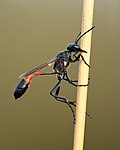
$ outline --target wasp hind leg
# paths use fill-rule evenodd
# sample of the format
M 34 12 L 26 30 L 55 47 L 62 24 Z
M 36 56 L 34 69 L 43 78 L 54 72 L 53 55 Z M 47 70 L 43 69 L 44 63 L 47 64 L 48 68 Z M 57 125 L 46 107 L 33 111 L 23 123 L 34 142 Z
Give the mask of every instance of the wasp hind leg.
M 62 102 L 67 103 L 67 104 L 71 110 L 72 111 L 73 119 L 73 123 L 75 123 L 75 113 L 72 107 L 73 106 L 71 105 L 76 106 L 75 103 L 75 102 L 68 100 L 66 97 L 62 96 L 58 96 L 59 92 L 60 92 L 60 88 L 61 80 L 59 80 L 50 92 L 51 97 L 52 96 L 58 101 Z

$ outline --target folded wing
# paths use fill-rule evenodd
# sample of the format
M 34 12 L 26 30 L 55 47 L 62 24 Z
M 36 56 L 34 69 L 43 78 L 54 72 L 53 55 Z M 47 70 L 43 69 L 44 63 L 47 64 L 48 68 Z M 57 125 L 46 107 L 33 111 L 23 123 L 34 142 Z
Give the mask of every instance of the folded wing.
M 57 61 L 58 59 L 58 57 L 54 57 L 54 58 L 50 60 L 45 62 L 34 68 L 20 75 L 19 78 L 23 78 L 32 74 L 34 74 L 34 73 L 39 71 L 49 65 L 52 64 L 52 63 Z

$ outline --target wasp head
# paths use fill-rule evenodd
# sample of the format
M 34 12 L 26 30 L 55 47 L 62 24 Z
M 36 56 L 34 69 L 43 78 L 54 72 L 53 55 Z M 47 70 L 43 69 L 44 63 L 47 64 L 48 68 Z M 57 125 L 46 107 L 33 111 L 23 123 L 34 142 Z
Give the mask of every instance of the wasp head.
M 67 46 L 67 50 L 69 50 L 71 52 L 77 52 L 75 53 L 81 52 L 88 53 L 84 50 L 82 50 L 78 44 L 79 41 L 83 36 L 94 28 L 96 27 L 94 26 L 88 30 L 81 35 L 81 32 L 78 34 L 76 38 L 74 43 L 72 43 Z
M 81 49 L 80 46 L 75 43 L 72 43 L 67 46 L 67 50 L 69 50 L 71 52 L 77 52 L 75 53 L 81 52 L 88 53 L 86 51 Z

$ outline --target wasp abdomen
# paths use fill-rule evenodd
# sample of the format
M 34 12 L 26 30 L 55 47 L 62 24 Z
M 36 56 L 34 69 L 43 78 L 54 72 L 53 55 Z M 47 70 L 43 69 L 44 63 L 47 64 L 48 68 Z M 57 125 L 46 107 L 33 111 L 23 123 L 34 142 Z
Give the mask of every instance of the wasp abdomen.
M 32 80 L 33 74 L 32 74 L 30 75 L 29 75 L 23 78 L 19 83 L 15 89 L 14 94 L 15 99 L 17 99 L 21 97 L 26 91 L 29 85 Z
M 27 83 L 29 82 L 26 82 L 23 78 L 19 83 L 15 89 L 14 94 L 15 99 L 17 99 L 21 97 L 26 91 L 30 83 L 31 82 Z

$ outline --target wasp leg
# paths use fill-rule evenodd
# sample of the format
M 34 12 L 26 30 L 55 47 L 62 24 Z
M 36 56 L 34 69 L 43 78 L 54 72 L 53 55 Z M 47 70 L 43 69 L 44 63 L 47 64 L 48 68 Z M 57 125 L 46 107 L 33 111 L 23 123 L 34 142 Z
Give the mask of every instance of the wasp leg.
M 89 77 L 88 80 L 88 84 L 83 85 L 79 85 L 73 82 L 78 82 L 76 79 L 75 81 L 70 79 L 66 71 L 65 77 L 67 78 L 62 78 L 66 81 L 68 81 L 68 82 L 76 87 L 79 86 L 88 86 L 89 84 Z
M 83 55 L 80 54 L 77 56 L 74 55 L 75 59 L 71 61 L 74 62 L 79 61 L 80 57 L 81 57 L 85 64 L 90 68 L 90 66 L 85 60 L 83 56 Z
M 67 99 L 63 96 L 58 96 L 60 89 L 61 80 L 60 79 L 50 92 L 50 95 L 54 97 L 56 99 L 61 102 L 67 103 L 66 100 Z M 71 105 L 76 106 L 74 101 L 72 101 L 68 100 L 68 101 Z
M 90 65 L 85 61 L 84 57 L 80 54 L 81 57 L 85 64 L 90 68 Z
M 74 55 L 75 59 L 71 61 L 74 62 L 79 61 L 81 54 L 77 55 L 79 56 Z
M 51 97 L 52 96 L 58 101 L 62 102 L 67 103 L 70 108 L 72 112 L 73 117 L 73 121 L 75 124 L 75 113 L 71 105 L 76 106 L 75 104 L 76 103 L 69 100 L 63 96 L 58 96 L 60 89 L 61 80 L 60 79 L 50 92 Z

